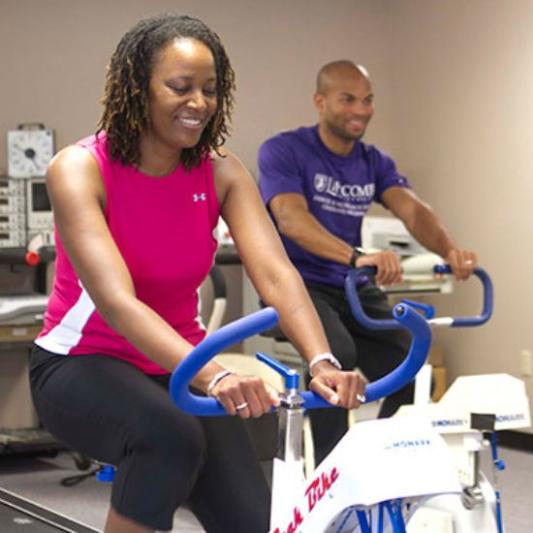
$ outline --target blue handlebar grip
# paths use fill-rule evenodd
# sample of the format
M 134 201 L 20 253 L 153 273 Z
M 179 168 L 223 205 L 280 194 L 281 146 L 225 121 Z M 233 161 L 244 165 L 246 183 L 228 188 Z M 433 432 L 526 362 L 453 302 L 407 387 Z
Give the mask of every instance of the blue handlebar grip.
M 345 279 L 345 291 L 352 313 L 359 324 L 369 329 L 380 330 L 399 329 L 403 327 L 399 322 L 393 319 L 373 319 L 366 314 L 361 305 L 357 290 L 358 279 L 365 277 L 374 277 L 377 272 L 377 268 L 368 266 L 350 270 Z
M 275 309 L 268 307 L 226 325 L 208 336 L 194 348 L 191 352 L 176 368 L 172 373 L 169 386 L 170 394 L 175 404 L 183 410 L 194 415 L 205 416 L 221 416 L 226 414 L 225 409 L 216 399 L 194 395 L 189 390 L 190 381 L 213 357 L 226 348 L 249 337 L 277 325 L 278 319 L 278 314 Z
M 367 328 L 376 330 L 393 329 L 398 329 L 403 327 L 401 323 L 391 319 L 375 319 L 368 316 L 362 308 L 357 291 L 357 283 L 360 278 L 364 277 L 375 276 L 377 271 L 376 267 L 364 267 L 356 269 L 350 270 L 345 279 L 345 290 L 348 301 L 353 314 L 358 323 Z M 481 314 L 476 316 L 458 317 L 454 317 L 450 327 L 469 327 L 482 325 L 489 320 L 492 315 L 493 309 L 493 287 L 492 282 L 488 274 L 482 268 L 475 268 L 473 274 L 480 279 L 483 289 L 483 301 Z M 435 265 L 434 272 L 438 274 L 451 274 L 451 267 L 448 265 Z
M 483 290 L 483 305 L 481 314 L 476 316 L 466 317 L 454 317 L 451 327 L 471 327 L 481 325 L 485 323 L 491 318 L 493 310 L 493 285 L 491 279 L 486 271 L 480 268 L 475 268 L 473 274 L 479 278 L 482 284 Z M 452 271 L 450 265 L 435 265 L 434 272 L 438 274 L 450 274 Z
M 380 379 L 367 385 L 365 392 L 366 402 L 374 401 L 393 393 L 412 381 L 425 362 L 428 355 L 432 337 L 431 328 L 425 319 L 418 313 L 406 305 L 398 304 L 393 309 L 393 315 L 402 327 L 407 328 L 412 334 L 410 349 L 404 361 L 392 372 Z M 327 401 L 309 390 L 300 394 L 304 400 L 304 408 L 309 409 L 332 407 Z

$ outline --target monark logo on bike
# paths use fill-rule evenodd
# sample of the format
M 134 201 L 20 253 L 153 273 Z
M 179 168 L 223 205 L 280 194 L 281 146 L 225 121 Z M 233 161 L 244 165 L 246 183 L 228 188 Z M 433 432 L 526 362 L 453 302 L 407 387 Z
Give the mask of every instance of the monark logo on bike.
M 523 413 L 515 413 L 517 414 L 501 415 L 496 416 L 496 422 L 508 422 L 525 421 L 525 417 Z
M 384 446 L 385 450 L 397 449 L 414 448 L 419 448 L 427 446 L 431 446 L 432 443 L 430 439 L 424 438 L 419 439 L 399 440 L 388 443 Z
M 307 504 L 302 511 L 297 505 L 293 509 L 293 514 L 291 522 L 284 528 L 276 527 L 271 533 L 296 533 L 299 527 L 303 524 L 306 517 L 315 509 L 317 505 L 329 491 L 334 483 L 339 479 L 339 470 L 334 466 L 329 473 L 323 472 L 318 476 L 312 480 L 305 490 L 306 502 Z
M 455 419 L 441 419 L 433 420 L 432 423 L 433 426 L 442 428 L 445 427 L 452 427 L 469 426 L 469 422 L 467 419 L 457 418 Z
M 314 184 L 317 192 L 324 192 L 337 198 L 341 198 L 347 200 L 354 200 L 368 202 L 374 197 L 375 187 L 375 183 L 369 183 L 364 185 L 354 184 L 346 184 L 339 181 L 328 175 L 317 173 L 314 178 Z

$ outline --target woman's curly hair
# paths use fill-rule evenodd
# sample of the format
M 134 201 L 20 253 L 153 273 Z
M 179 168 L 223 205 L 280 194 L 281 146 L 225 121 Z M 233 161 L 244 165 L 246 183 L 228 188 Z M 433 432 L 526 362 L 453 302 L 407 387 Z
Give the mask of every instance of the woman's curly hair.
M 148 101 L 148 88 L 155 57 L 162 47 L 177 38 L 193 38 L 205 44 L 211 51 L 215 60 L 217 109 L 202 133 L 199 141 L 194 147 L 182 149 L 181 162 L 187 170 L 198 165 L 211 150 L 217 151 L 224 143 L 228 135 L 234 101 L 235 75 L 219 37 L 200 20 L 187 16 L 165 15 L 142 20 L 123 36 L 111 58 L 107 72 L 104 94 L 101 101 L 104 107 L 104 111 L 99 123 L 97 133 L 105 130 L 111 157 L 125 165 L 140 165 L 140 140 L 143 133 L 149 126 Z

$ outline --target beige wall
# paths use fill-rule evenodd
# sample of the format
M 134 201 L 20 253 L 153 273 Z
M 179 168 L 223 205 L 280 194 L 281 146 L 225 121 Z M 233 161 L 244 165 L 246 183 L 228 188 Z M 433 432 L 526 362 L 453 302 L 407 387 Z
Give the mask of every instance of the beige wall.
M 495 287 L 495 316 L 485 327 L 471 330 L 451 330 L 437 336 L 444 344 L 452 377 L 462 374 L 504 371 L 519 377 L 519 354 L 521 349 L 533 349 L 533 211 L 530 206 L 533 195 L 533 68 L 533 0 L 489 0 L 447 1 L 403 0 L 387 2 L 391 57 L 392 129 L 392 149 L 399 164 L 411 178 L 418 192 L 435 207 L 460 243 L 477 251 L 482 265 L 492 274 Z M 474 283 L 458 288 L 453 296 L 434 301 L 445 311 L 476 311 L 479 295 Z M 533 399 L 533 380 L 525 377 L 529 395 Z
M 316 70 L 325 62 L 340 57 L 363 58 L 375 75 L 384 106 L 372 129 L 388 139 L 391 125 L 387 123 L 386 89 L 388 85 L 387 48 L 381 45 L 386 23 L 382 1 L 335 0 L 335 11 L 327 0 L 273 0 L 266 2 L 251 0 L 94 0 L 90 2 L 79 0 L 0 0 L 0 63 L 2 70 L 0 134 L 22 122 L 40 121 L 55 129 L 59 148 L 93 131 L 100 114 L 99 98 L 102 90 L 106 64 L 121 35 L 141 17 L 169 12 L 199 16 L 222 37 L 237 74 L 238 92 L 233 134 L 229 146 L 237 152 L 251 170 L 255 169 L 256 152 L 259 144 L 274 132 L 301 124 L 311 124 L 315 117 L 311 101 Z M 0 143 L 0 171 L 5 171 L 5 143 Z
M 99 100 L 106 63 L 121 34 L 141 17 L 168 11 L 186 13 L 202 18 L 222 36 L 237 72 L 238 88 L 234 133 L 229 144 L 253 172 L 258 144 L 277 130 L 314 122 L 315 115 L 310 101 L 317 67 L 334 58 L 351 58 L 368 66 L 374 81 L 377 111 L 367 138 L 391 153 L 415 186 L 416 190 L 436 208 L 460 243 L 478 251 L 482 264 L 493 274 L 496 288 L 496 317 L 484 328 L 437 335 L 447 352 L 451 374 L 504 371 L 518 376 L 519 350 L 533 347 L 531 263 L 533 257 L 531 185 L 533 132 L 531 124 L 533 84 L 533 0 L 323 0 L 227 0 L 122 0 L 86 2 L 79 0 L 0 0 L 0 63 L 3 67 L 0 94 L 0 134 L 24 121 L 40 121 L 55 129 L 59 148 L 92 131 L 100 115 Z M 478 293 L 468 284 L 453 295 L 436 301 L 444 311 L 473 312 Z M 5 171 L 5 142 L 0 144 L 0 171 Z M 527 379 L 530 394 L 533 398 L 532 379 Z

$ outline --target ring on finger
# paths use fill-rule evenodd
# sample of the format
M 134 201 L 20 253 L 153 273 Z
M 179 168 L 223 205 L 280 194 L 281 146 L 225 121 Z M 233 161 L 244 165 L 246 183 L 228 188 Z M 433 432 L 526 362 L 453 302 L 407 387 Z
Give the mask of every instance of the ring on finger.
M 248 407 L 248 402 L 244 402 L 240 404 L 235 406 L 236 411 L 239 411 L 244 409 Z
M 471 260 L 465 260 L 465 265 L 472 265 L 473 263 L 473 261 Z
M 356 394 L 356 396 L 355 396 L 358 402 L 363 403 L 366 401 L 366 396 L 363 394 Z

